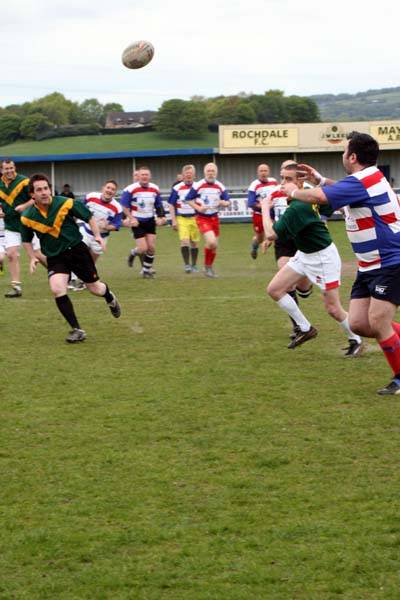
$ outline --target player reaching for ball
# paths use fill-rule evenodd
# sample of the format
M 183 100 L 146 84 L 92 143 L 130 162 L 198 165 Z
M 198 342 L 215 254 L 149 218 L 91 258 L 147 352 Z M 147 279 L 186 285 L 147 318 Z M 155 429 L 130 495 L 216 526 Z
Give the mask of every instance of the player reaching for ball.
M 218 171 L 217 166 L 213 163 L 207 163 L 204 168 L 204 178 L 193 184 L 185 199 L 188 203 L 196 212 L 196 220 L 199 230 L 203 235 L 205 244 L 204 253 L 204 270 L 205 276 L 212 278 L 216 277 L 213 266 L 217 251 L 219 236 L 219 219 L 218 212 L 220 208 L 228 207 L 230 203 L 229 195 L 225 187 L 217 178 Z
M 268 285 L 267 292 L 278 304 L 297 324 L 299 332 L 287 347 L 293 349 L 316 336 L 318 332 L 307 319 L 288 292 L 300 281 L 306 277 L 321 289 L 325 308 L 329 315 L 339 323 L 348 337 L 349 345 L 345 352 L 345 357 L 355 357 L 360 355 L 362 347 L 362 339 L 350 329 L 347 314 L 340 302 L 339 291 L 341 271 L 341 262 L 339 254 L 327 228 L 320 218 L 318 211 L 315 207 L 288 198 L 289 205 L 277 222 L 273 223 L 270 214 L 274 200 L 272 194 L 261 201 L 263 221 L 266 238 L 265 245 L 269 245 L 275 240 L 293 239 L 298 250 L 285 266 L 281 268 Z M 295 191 L 303 185 L 297 178 L 297 164 L 282 169 L 282 186 L 290 185 Z

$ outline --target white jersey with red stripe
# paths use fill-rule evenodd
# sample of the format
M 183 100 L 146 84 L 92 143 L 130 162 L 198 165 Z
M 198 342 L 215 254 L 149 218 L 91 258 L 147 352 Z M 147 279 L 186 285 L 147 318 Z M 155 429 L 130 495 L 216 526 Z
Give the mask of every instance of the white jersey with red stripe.
M 323 190 L 331 207 L 335 210 L 345 208 L 346 230 L 354 252 L 357 258 L 360 271 L 366 271 L 400 264 L 400 208 L 397 196 L 380 170 L 375 166 L 370 166 L 347 177 L 333 185 L 324 186 Z
M 121 198 L 121 202 L 122 206 L 129 208 L 132 216 L 140 220 L 148 220 L 154 218 L 157 207 L 163 207 L 162 200 L 159 187 L 155 184 L 151 182 L 145 185 L 136 182 L 126 187 L 123 191 Z
M 100 224 L 103 220 L 110 224 L 114 225 L 117 230 L 120 228 L 122 219 L 122 206 L 114 197 L 109 201 L 105 201 L 101 192 L 89 192 L 84 199 L 84 203 L 93 215 L 97 223 Z M 83 226 L 85 230 L 89 235 L 93 235 L 93 233 L 86 222 L 79 221 L 81 227 Z M 102 237 L 108 236 L 110 232 L 101 232 Z
M 266 197 L 279 186 L 278 181 L 274 178 L 268 177 L 266 181 L 262 181 L 259 179 L 255 179 L 250 185 L 248 189 L 248 194 L 247 199 L 248 207 L 257 213 L 261 213 L 261 208 L 259 204 L 260 199 Z
M 218 214 L 220 200 L 229 200 L 229 195 L 225 187 L 221 182 L 217 180 L 210 182 L 204 178 L 199 181 L 194 183 L 185 198 L 186 201 L 193 200 L 199 200 L 202 205 L 206 207 L 206 211 L 197 213 L 206 216 L 212 216 Z
M 172 188 L 168 203 L 174 206 L 178 216 L 191 217 L 195 216 L 195 210 L 187 203 L 186 198 L 187 195 L 192 186 L 184 182 L 180 182 L 175 185 Z

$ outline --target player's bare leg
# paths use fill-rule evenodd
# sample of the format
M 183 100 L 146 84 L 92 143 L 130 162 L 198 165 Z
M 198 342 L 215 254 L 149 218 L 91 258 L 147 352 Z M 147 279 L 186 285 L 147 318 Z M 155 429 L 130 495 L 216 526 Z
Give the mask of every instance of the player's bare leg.
M 216 256 L 218 245 L 218 238 L 213 231 L 208 231 L 203 234 L 205 246 L 204 250 L 205 262 L 204 261 L 205 276 L 212 278 L 217 277 L 213 269 L 213 264 Z
M 325 308 L 328 314 L 340 324 L 347 336 L 349 341 L 349 345 L 345 354 L 346 357 L 355 357 L 360 355 L 362 351 L 362 338 L 350 328 L 348 314 L 342 307 L 339 294 L 339 288 L 334 288 L 323 292 L 323 299 Z
M 11 246 L 6 249 L 6 254 L 7 256 L 9 269 L 11 277 L 11 290 L 5 294 L 5 297 L 10 298 L 14 298 L 22 296 L 22 290 L 20 278 L 19 246 Z

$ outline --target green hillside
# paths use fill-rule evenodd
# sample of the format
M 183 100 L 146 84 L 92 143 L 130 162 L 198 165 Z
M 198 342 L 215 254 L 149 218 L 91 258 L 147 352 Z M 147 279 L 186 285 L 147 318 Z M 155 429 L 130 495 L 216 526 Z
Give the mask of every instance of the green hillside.
M 0 146 L 0 155 L 6 156 L 62 154 L 85 153 L 102 153 L 122 151 L 143 150 L 181 149 L 194 148 L 209 148 L 218 146 L 218 135 L 214 133 L 209 133 L 203 138 L 186 140 L 162 137 L 155 132 L 146 132 L 144 133 L 89 136 L 66 137 L 39 141 L 20 141 L 4 146 Z
M 321 121 L 347 121 L 393 119 L 400 119 L 400 87 L 377 89 L 353 94 L 333 94 L 315 95 L 310 97 L 317 103 L 320 113 Z

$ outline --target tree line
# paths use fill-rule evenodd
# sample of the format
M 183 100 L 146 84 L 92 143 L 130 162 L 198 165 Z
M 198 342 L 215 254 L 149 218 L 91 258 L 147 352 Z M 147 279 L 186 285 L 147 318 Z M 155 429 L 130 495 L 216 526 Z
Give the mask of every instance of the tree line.
M 201 96 L 194 96 L 189 100 L 173 99 L 165 101 L 157 112 L 153 124 L 154 129 L 165 137 L 184 138 L 188 139 L 202 137 L 209 131 L 218 131 L 218 125 L 229 124 L 315 122 L 320 119 L 317 103 L 309 98 L 298 96 L 285 96 L 281 90 L 270 90 L 262 94 L 257 94 L 241 92 L 237 95 L 208 98 Z M 99 134 L 104 127 L 107 113 L 125 110 L 119 103 L 102 104 L 96 99 L 87 99 L 80 103 L 69 100 L 61 93 L 54 92 L 36 100 L 0 108 L 0 145 L 11 143 L 19 139 L 38 140 L 55 137 Z

